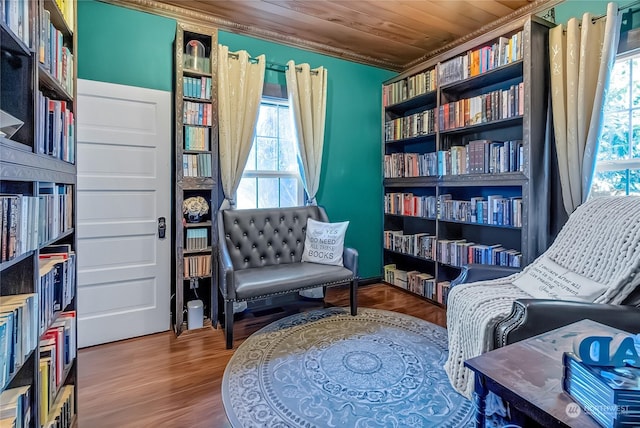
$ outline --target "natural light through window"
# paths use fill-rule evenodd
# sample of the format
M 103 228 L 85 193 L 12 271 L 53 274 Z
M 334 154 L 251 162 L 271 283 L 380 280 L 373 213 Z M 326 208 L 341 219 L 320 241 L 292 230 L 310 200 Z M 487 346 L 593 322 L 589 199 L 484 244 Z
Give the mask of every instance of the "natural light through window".
M 253 145 L 237 192 L 236 199 L 237 209 L 283 207 L 304 205 L 304 192 L 298 169 L 297 156 L 297 147 L 294 137 L 288 104 L 286 100 L 269 99 L 264 98 L 260 106 Z
M 604 109 L 603 130 L 597 158 L 596 170 L 592 186 L 592 196 L 640 194 L 640 52 L 635 54 L 619 56 L 613 68 Z

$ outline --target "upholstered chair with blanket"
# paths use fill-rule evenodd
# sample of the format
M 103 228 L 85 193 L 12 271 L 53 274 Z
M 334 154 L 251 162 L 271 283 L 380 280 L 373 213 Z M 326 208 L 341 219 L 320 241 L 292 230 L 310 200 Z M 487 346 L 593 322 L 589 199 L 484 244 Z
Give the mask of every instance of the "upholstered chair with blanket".
M 453 286 L 448 297 L 447 322 L 449 342 L 449 355 L 444 367 L 452 384 L 459 393 L 471 398 L 474 381 L 473 376 L 463 362 L 499 346 L 587 318 L 636 333 L 640 331 L 640 309 L 636 308 L 640 290 L 640 196 L 595 198 L 580 206 L 570 217 L 550 247 L 538 258 L 519 272 L 510 274 L 508 269 L 497 269 L 502 278 L 490 279 L 492 267 L 481 267 L 477 273 L 472 269 L 464 273 L 468 282 Z

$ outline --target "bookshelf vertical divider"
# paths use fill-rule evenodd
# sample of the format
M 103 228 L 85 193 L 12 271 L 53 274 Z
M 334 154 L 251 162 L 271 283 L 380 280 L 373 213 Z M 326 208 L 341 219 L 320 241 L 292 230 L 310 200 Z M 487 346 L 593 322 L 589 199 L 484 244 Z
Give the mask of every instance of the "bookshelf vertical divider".
M 216 214 L 219 204 L 217 101 L 217 29 L 178 22 L 175 45 L 175 114 L 174 169 L 173 173 L 174 189 L 174 210 L 173 233 L 175 241 L 173 257 L 173 321 L 175 333 L 179 335 L 188 328 L 186 314 L 188 301 L 201 301 L 203 306 L 202 327 L 208 327 L 217 309 L 216 265 L 215 260 L 217 239 Z M 209 206 L 207 212 L 199 216 L 193 212 L 184 213 L 185 201 L 189 207 L 196 207 L 198 201 L 203 201 Z
M 535 16 L 526 16 L 463 43 L 415 66 L 383 84 L 383 140 L 384 214 L 384 281 L 413 292 L 445 307 L 450 282 L 459 274 L 461 265 L 472 263 L 497 264 L 521 267 L 535 259 L 547 247 L 549 149 L 546 137 L 549 80 L 548 73 L 548 30 L 552 24 Z

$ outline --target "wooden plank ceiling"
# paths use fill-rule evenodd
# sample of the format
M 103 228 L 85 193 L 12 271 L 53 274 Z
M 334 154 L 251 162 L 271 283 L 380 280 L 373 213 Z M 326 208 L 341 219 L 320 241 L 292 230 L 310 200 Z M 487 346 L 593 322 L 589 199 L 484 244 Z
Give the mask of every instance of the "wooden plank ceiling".
M 396 71 L 402 71 L 427 57 L 434 51 L 495 21 L 545 7 L 546 0 L 346 0 L 339 1 L 313 0 L 156 0 L 157 7 L 174 15 L 184 13 L 192 18 L 204 17 L 211 24 L 219 28 L 275 41 Z M 121 3 L 141 3 L 141 0 L 120 0 Z

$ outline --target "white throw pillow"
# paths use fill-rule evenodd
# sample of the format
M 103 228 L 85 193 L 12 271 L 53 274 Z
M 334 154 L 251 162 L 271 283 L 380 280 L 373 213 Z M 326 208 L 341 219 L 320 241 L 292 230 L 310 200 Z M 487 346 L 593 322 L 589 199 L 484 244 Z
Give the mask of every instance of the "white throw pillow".
M 302 262 L 310 262 L 331 265 L 343 266 L 343 253 L 345 234 L 350 221 L 334 223 L 327 223 L 314 220 L 309 218 L 307 222 L 306 233 Z
M 523 291 L 535 298 L 545 299 L 568 300 L 574 300 L 588 302 L 593 302 L 606 291 L 607 285 L 601 284 L 582 276 L 559 265 L 550 259 L 545 254 L 532 264 L 512 283 Z

